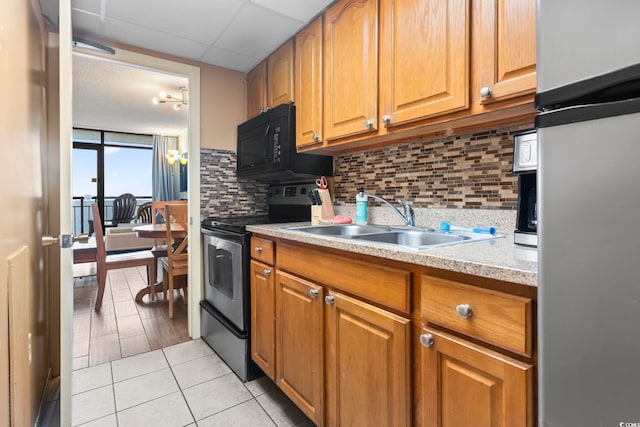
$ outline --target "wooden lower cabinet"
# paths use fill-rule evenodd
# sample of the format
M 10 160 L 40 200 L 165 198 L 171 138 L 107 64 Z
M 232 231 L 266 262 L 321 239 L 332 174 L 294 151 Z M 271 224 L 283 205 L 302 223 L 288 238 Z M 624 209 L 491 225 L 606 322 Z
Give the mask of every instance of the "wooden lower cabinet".
M 275 271 L 271 266 L 252 260 L 250 266 L 251 300 L 251 350 L 252 358 L 268 377 L 275 380 Z
M 410 320 L 401 317 L 353 298 L 330 291 L 325 298 L 327 333 L 327 359 L 326 396 L 327 426 L 407 426 L 411 424 L 411 408 L 410 377 L 411 373 L 410 352 Z
M 436 427 L 456 427 L 463 426 L 486 427 L 512 427 L 533 425 L 533 366 L 519 361 L 446 333 L 429 328 L 423 328 L 420 343 L 416 348 L 421 352 L 422 372 L 421 376 L 422 404 L 422 426 Z
M 276 311 L 277 315 L 276 328 L 276 383 L 281 389 L 316 425 L 324 425 L 324 315 L 323 288 L 310 282 L 292 275 L 278 271 L 276 277 Z

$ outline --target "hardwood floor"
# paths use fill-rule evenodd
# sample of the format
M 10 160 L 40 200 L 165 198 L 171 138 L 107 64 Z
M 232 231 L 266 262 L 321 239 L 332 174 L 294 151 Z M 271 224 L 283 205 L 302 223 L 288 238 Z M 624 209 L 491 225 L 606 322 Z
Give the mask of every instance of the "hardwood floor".
M 147 295 L 143 304 L 136 304 L 133 297 L 142 288 L 146 286 L 147 276 L 145 267 L 133 267 L 109 272 L 100 314 L 93 310 L 97 293 L 97 282 L 95 276 L 74 278 L 74 334 L 73 365 L 74 369 L 79 369 L 188 341 L 187 307 L 180 292 L 176 292 L 174 319 L 168 319 L 168 305 L 164 302 L 162 294 L 157 295 L 156 302 L 150 302 Z

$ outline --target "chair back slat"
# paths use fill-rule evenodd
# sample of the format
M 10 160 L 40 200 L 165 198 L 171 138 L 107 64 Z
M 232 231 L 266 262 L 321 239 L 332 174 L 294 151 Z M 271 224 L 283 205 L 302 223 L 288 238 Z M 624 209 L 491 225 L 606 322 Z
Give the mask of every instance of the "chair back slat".
M 167 242 L 177 242 L 177 244 L 168 245 L 167 255 L 169 267 L 171 268 L 175 267 L 177 263 L 184 264 L 188 263 L 188 236 L 184 237 L 181 241 L 177 241 L 175 236 L 176 232 L 171 229 L 172 224 L 178 225 L 186 231 L 188 229 L 187 218 L 188 211 L 186 203 L 181 204 L 167 204 L 165 208 L 167 223 L 166 230 Z
M 91 206 L 92 211 L 93 219 L 95 226 L 94 233 L 95 231 L 96 251 L 96 255 L 97 273 L 99 276 L 104 273 L 105 269 L 106 251 L 104 239 L 104 235 L 101 223 L 101 219 L 98 205 L 94 203 Z

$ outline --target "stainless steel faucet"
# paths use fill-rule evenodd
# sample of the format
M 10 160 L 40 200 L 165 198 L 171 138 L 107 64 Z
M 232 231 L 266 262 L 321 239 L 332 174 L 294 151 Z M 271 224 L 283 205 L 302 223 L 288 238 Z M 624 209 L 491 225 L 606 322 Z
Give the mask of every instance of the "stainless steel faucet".
M 411 226 L 415 226 L 415 219 L 414 210 L 404 201 L 399 199 L 398 202 L 403 208 L 404 214 L 397 209 L 392 203 L 383 198 L 379 196 L 361 191 L 364 196 L 370 197 L 383 202 L 392 208 L 394 212 L 400 216 L 406 225 Z

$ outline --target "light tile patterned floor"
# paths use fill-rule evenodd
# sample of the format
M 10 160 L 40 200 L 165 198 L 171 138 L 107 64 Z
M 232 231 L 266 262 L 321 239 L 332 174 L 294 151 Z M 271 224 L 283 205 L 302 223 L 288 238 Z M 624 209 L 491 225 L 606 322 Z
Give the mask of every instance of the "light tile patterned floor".
M 265 377 L 243 384 L 210 347 L 200 339 L 74 371 L 72 389 L 72 425 L 92 427 L 135 427 L 152 426 L 156 427 L 191 426 L 205 427 L 222 426 L 226 427 L 289 426 L 310 427 L 314 425 L 305 416 L 279 389 L 271 380 Z

